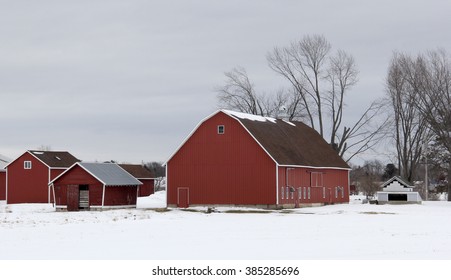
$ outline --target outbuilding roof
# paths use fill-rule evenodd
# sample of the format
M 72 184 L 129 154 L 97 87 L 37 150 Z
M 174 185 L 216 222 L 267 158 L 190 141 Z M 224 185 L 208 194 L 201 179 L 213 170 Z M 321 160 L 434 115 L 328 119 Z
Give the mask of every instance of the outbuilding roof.
M 133 176 L 138 179 L 151 179 L 155 177 L 152 171 L 146 168 L 142 165 L 138 164 L 119 164 L 119 166 L 125 170 Z
M 80 160 L 73 156 L 73 155 L 66 151 L 47 151 L 29 150 L 28 152 L 40 160 L 45 164 L 51 168 L 67 168 L 71 166 L 75 163 L 80 161 Z
M 116 163 L 93 163 L 79 162 L 75 164 L 78 165 L 89 173 L 96 178 L 106 186 L 132 186 L 141 185 L 142 183 L 122 168 Z M 72 167 L 66 171 L 67 173 Z
M 399 176 L 394 176 L 382 184 L 381 187 L 384 188 L 391 184 L 392 182 L 396 181 L 400 183 L 404 188 L 412 188 L 413 186 L 413 184 L 408 181 L 404 179 Z

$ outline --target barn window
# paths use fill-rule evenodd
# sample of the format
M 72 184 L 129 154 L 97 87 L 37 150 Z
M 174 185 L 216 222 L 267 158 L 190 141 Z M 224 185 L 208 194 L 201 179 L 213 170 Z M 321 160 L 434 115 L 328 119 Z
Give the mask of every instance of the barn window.
M 341 191 L 341 197 L 344 198 L 344 187 L 340 187 Z
M 307 199 L 306 191 L 306 187 L 304 187 L 304 199 Z
M 338 198 L 338 191 L 339 189 L 338 188 L 340 187 L 335 187 L 335 198 Z
M 225 126 L 223 125 L 218 125 L 217 129 L 217 133 L 220 134 L 224 134 L 225 132 Z
M 281 187 L 281 198 L 284 199 L 284 187 Z
M 323 174 L 320 172 L 312 172 L 311 175 L 311 186 L 314 187 L 322 187 L 323 185 Z
M 286 199 L 289 199 L 289 188 L 290 187 L 286 186 Z
M 302 199 L 302 189 L 300 186 L 298 189 L 298 193 L 299 199 Z
M 311 190 L 310 192 L 311 188 L 309 186 L 308 191 L 308 197 L 309 201 L 311 197 Z
M 24 169 L 31 169 L 32 167 L 32 162 L 30 161 L 24 161 Z
M 325 200 L 326 196 L 325 187 L 323 187 L 323 197 Z

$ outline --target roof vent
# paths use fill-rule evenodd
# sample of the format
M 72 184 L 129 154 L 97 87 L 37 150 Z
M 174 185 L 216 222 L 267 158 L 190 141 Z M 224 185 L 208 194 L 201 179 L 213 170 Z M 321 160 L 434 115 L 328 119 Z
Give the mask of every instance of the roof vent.
M 57 156 L 54 157 L 58 160 L 61 160 L 61 158 Z

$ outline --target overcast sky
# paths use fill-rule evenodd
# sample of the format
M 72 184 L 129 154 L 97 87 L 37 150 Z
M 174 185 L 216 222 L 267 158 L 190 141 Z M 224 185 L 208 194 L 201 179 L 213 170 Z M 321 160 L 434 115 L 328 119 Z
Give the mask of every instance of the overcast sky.
M 66 150 L 84 161 L 116 160 L 120 162 L 165 161 L 198 123 L 218 108 L 215 89 L 224 83 L 224 72 L 238 66 L 244 66 L 259 92 L 270 92 L 286 86 L 285 82 L 269 69 L 265 56 L 276 46 L 283 47 L 305 35 L 317 34 L 324 35 L 335 49 L 343 49 L 354 56 L 360 72 L 359 82 L 348 95 L 348 118 L 358 114 L 374 99 L 384 95 L 384 80 L 393 50 L 414 54 L 439 47 L 451 52 L 451 0 L 348 1 L 240 0 L 215 1 L 185 0 L 181 1 L 93 0 L 63 1 L 59 0 L 21 1 L 0 0 L 0 153 L 13 159 L 28 149 L 49 146 L 54 150 Z

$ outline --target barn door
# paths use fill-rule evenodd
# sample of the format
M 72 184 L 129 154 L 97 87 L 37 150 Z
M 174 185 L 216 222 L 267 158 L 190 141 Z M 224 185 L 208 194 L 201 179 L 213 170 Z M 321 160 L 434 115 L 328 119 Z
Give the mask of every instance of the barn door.
M 177 197 L 177 207 L 184 208 L 188 208 L 189 206 L 189 189 L 184 187 L 180 187 L 176 190 L 178 190 Z
M 79 209 L 88 209 L 89 207 L 89 185 L 80 185 L 79 188 L 79 200 L 78 205 L 79 203 Z
M 68 185 L 67 188 L 67 211 L 78 211 L 79 209 L 79 186 L 77 185 Z

